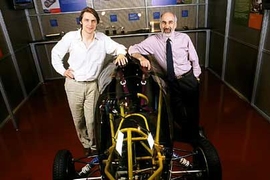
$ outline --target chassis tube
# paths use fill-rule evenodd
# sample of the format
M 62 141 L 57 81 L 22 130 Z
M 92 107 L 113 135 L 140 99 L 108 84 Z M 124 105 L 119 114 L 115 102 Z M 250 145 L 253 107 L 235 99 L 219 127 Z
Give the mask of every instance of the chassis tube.
M 127 134 L 127 142 L 128 148 L 127 146 L 128 150 L 128 174 L 129 180 L 132 180 L 133 178 L 133 163 L 132 156 L 133 158 L 132 149 L 132 136 L 131 131 L 132 130 L 128 129 Z
M 159 93 L 158 110 L 157 121 L 156 130 L 157 128 L 156 133 L 155 142 L 159 142 L 160 134 L 160 126 L 161 120 L 162 102 L 163 98 L 162 100 L 163 96 L 162 98 L 162 90 L 160 89 Z

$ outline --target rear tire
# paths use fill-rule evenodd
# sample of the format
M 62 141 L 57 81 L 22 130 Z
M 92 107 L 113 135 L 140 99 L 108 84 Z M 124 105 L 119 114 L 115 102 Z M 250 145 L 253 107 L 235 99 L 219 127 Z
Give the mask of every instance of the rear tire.
M 67 150 L 59 150 L 56 155 L 54 160 L 53 167 L 53 180 L 70 180 L 74 178 L 76 173 L 74 164 L 72 154 Z
M 196 169 L 200 169 L 205 170 L 198 179 L 203 180 L 222 180 L 222 169 L 219 157 L 217 152 L 215 148 L 210 141 L 204 138 L 200 138 L 194 147 L 194 151 L 197 153 L 194 157 L 193 162 L 195 170 Z

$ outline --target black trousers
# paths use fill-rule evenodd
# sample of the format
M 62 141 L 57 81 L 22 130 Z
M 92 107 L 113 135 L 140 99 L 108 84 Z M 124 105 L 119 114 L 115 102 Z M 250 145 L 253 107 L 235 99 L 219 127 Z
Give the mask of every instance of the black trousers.
M 199 108 L 199 83 L 197 79 L 194 75 L 192 69 L 191 70 L 181 77 L 181 78 L 168 82 L 168 84 L 170 95 L 170 100 L 171 108 L 173 116 L 174 124 L 174 140 L 181 139 L 191 139 L 196 138 L 199 134 L 199 115 L 200 117 Z

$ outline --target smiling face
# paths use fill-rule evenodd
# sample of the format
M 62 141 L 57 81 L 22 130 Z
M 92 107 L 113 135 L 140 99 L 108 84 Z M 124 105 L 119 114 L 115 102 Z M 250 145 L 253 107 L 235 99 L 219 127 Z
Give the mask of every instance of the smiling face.
M 169 12 L 165 13 L 161 16 L 160 28 L 162 33 L 163 32 L 166 36 L 170 36 L 172 32 L 174 32 L 176 28 L 177 23 L 177 19 L 174 14 L 173 14 Z
M 81 22 L 82 31 L 88 34 L 93 34 L 96 29 L 98 22 L 97 24 L 97 20 L 96 17 L 92 14 L 88 12 L 85 12 L 82 17 Z

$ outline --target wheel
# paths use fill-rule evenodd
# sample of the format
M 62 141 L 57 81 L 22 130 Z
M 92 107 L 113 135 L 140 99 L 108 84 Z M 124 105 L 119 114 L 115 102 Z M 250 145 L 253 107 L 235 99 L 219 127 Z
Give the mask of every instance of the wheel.
M 72 154 L 67 150 L 59 150 L 56 155 L 54 160 L 53 167 L 53 180 L 70 180 L 74 178 L 76 173 L 75 172 L 75 168 L 72 158 L 73 160 Z
M 221 180 L 222 178 L 222 170 L 220 160 L 217 152 L 215 148 L 210 141 L 204 138 L 201 138 L 196 144 L 194 148 L 194 151 L 196 154 L 193 159 L 194 170 L 195 169 L 202 169 L 203 171 L 201 174 L 197 175 L 197 179 L 204 180 Z

